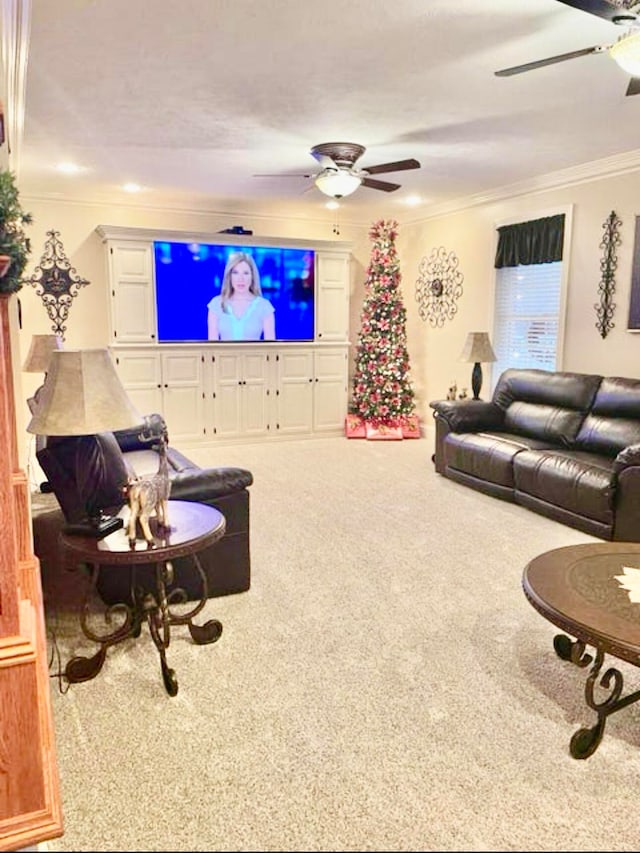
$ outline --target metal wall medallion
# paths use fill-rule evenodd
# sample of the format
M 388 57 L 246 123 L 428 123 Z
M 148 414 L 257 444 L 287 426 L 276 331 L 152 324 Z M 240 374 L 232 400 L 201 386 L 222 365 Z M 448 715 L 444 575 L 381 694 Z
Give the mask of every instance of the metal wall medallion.
M 600 296 L 600 303 L 594 305 L 598 319 L 595 325 L 603 339 L 614 326 L 612 319 L 616 306 L 612 300 L 615 289 L 615 273 L 617 266 L 616 248 L 621 244 L 619 229 L 622 224 L 613 210 L 603 225 L 604 231 L 603 238 L 599 246 L 603 251 L 603 256 L 600 262 L 600 267 L 602 276 L 598 286 L 598 292 Z
M 419 312 L 422 319 L 429 322 L 434 327 L 443 325 L 446 319 L 452 320 L 457 310 L 457 301 L 463 292 L 462 283 L 465 278 L 458 268 L 459 260 L 453 251 L 448 253 L 443 246 L 433 250 L 428 258 L 424 256 L 419 267 L 419 276 L 416 282 L 416 299 L 419 305 Z
M 66 323 L 73 298 L 78 295 L 78 288 L 88 285 L 89 281 L 80 277 L 67 259 L 57 231 L 49 230 L 44 252 L 38 265 L 30 278 L 24 280 L 24 283 L 33 286 L 40 297 L 53 324 L 51 330 L 65 340 Z

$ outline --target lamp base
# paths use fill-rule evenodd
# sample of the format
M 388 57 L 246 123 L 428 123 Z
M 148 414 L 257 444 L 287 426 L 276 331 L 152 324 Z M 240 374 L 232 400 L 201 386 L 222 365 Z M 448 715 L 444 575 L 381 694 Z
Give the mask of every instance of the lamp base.
M 124 520 L 118 516 L 110 516 L 102 515 L 97 517 L 87 519 L 81 522 L 67 524 L 64 529 L 64 533 L 89 537 L 97 539 L 101 539 L 124 526 Z
M 482 371 L 480 362 L 475 362 L 472 372 L 472 382 L 473 400 L 478 400 L 481 398 L 479 396 L 482 385 Z

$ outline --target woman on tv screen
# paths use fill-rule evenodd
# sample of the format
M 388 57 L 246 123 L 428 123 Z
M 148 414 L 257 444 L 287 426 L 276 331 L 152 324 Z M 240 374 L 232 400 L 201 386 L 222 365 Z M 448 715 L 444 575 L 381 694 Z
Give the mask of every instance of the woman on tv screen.
M 252 256 L 244 252 L 235 252 L 229 256 L 224 272 L 220 295 L 214 297 L 208 304 L 208 340 L 219 341 L 275 340 L 275 311 L 270 301 L 262 296 L 259 271 Z

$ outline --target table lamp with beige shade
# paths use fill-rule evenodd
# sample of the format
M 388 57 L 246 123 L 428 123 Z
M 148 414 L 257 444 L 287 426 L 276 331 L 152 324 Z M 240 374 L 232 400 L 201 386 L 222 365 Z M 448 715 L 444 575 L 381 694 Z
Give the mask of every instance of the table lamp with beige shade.
M 35 373 L 41 373 L 46 377 L 47 372 L 51 355 L 55 351 L 63 349 L 63 343 L 60 336 L 53 334 L 37 334 L 32 336 L 29 350 L 23 364 L 22 368 L 24 372 Z M 32 397 L 26 401 L 32 414 L 34 413 L 42 386 L 40 386 L 35 392 Z
M 472 374 L 472 383 L 473 399 L 478 401 L 482 383 L 482 372 L 481 363 L 488 363 L 496 361 L 496 357 L 492 348 L 487 332 L 469 332 L 460 359 L 462 361 L 474 363 Z
M 124 525 L 122 518 L 108 514 L 108 510 L 122 500 L 121 489 L 124 483 L 113 481 L 113 471 L 108 470 L 110 455 L 104 448 L 115 441 L 112 431 L 143 425 L 143 418 L 134 408 L 121 383 L 107 349 L 87 349 L 83 350 L 58 350 L 51 353 L 45 380 L 38 396 L 38 405 L 26 430 L 52 442 L 65 443 L 66 468 L 61 483 L 66 476 L 81 498 L 85 516 L 67 524 L 66 532 L 101 538 Z M 52 482 L 53 490 L 61 503 L 62 496 Z

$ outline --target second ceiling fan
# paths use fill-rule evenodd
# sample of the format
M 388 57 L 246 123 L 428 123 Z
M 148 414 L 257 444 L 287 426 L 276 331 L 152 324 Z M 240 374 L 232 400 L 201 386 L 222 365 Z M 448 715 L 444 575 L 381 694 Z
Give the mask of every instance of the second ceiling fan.
M 496 76 L 503 77 L 510 76 L 587 55 L 601 53 L 608 53 L 618 65 L 632 75 L 626 92 L 626 96 L 640 94 L 640 2 L 636 0 L 619 0 L 615 2 L 607 0 L 556 0 L 563 4 L 607 20 L 618 26 L 627 28 L 627 32 L 611 44 L 593 46 L 508 68 L 495 72 Z

